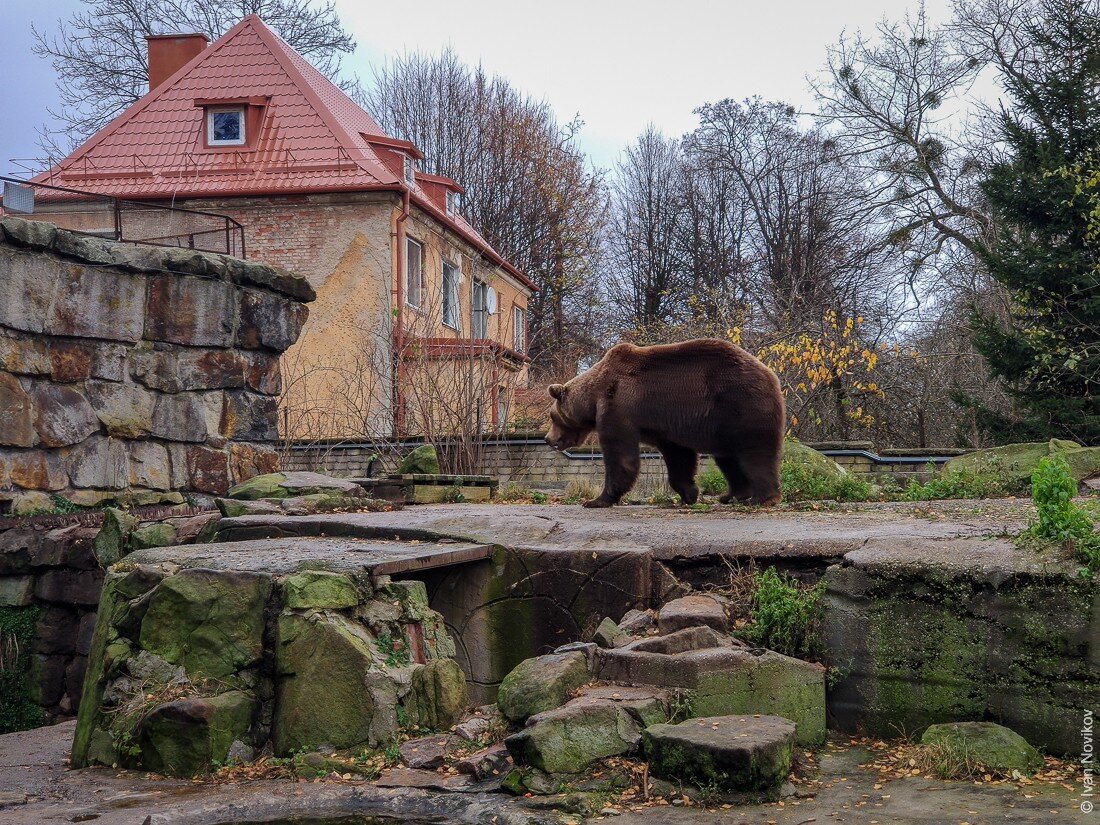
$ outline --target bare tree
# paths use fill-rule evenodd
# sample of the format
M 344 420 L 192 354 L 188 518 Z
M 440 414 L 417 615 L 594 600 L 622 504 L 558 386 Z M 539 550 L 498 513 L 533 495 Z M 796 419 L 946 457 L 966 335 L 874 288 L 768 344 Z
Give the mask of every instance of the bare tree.
M 426 154 L 425 170 L 452 178 L 464 186 L 462 213 L 496 248 L 540 288 L 529 304 L 529 350 L 535 375 L 572 375 L 579 358 L 599 345 L 598 323 L 599 288 L 596 267 L 606 203 L 601 176 L 592 170 L 574 140 L 579 121 L 561 125 L 545 102 L 524 96 L 503 79 L 464 65 L 451 50 L 436 56 L 406 55 L 379 69 L 366 98 L 369 110 L 390 134 L 413 142 Z
M 333 3 L 305 0 L 84 0 L 84 8 L 65 20 L 58 20 L 53 33 L 34 28 L 34 54 L 52 61 L 61 108 L 49 112 L 61 125 L 59 132 L 40 131 L 40 146 L 51 161 L 64 157 L 75 146 L 107 124 L 147 91 L 148 75 L 146 35 L 199 32 L 214 40 L 250 13 L 258 15 L 298 52 L 329 77 L 338 76 L 342 56 L 355 50 L 354 38 L 342 27 Z

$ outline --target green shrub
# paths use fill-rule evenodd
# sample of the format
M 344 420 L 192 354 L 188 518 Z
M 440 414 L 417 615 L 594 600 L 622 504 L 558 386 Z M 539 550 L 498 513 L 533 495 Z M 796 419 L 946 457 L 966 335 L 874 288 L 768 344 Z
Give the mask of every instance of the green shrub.
M 944 499 L 960 499 L 1002 497 L 1010 494 L 1000 476 L 992 473 L 977 473 L 963 469 L 952 469 L 935 476 L 923 484 L 913 479 L 900 495 L 905 501 L 926 501 Z
M 824 583 L 808 588 L 799 585 L 798 581 L 782 575 L 773 566 L 762 573 L 754 573 L 755 591 L 753 595 L 749 626 L 744 635 L 748 640 L 785 655 L 803 658 L 819 658 L 821 651 L 820 629 L 823 607 Z
M 696 482 L 702 494 L 707 495 L 722 495 L 727 491 L 728 487 L 726 479 L 723 473 L 716 466 L 712 466 L 697 475 Z
M 29 693 L 29 654 L 39 615 L 38 607 L 0 607 L 0 734 L 29 729 L 44 724 L 43 710 L 31 700 Z
M 809 500 L 866 501 L 875 497 L 874 486 L 849 473 L 843 473 L 833 477 L 826 476 L 803 464 L 785 461 L 781 464 L 780 477 L 783 496 L 788 501 Z
M 1077 491 L 1077 483 L 1065 458 L 1060 453 L 1041 459 L 1032 476 L 1032 498 L 1037 510 L 1037 518 L 1024 533 L 1024 537 L 1047 542 L 1054 542 L 1073 550 L 1075 557 L 1093 571 L 1100 571 L 1100 536 L 1095 531 L 1094 519 L 1088 511 L 1074 502 Z

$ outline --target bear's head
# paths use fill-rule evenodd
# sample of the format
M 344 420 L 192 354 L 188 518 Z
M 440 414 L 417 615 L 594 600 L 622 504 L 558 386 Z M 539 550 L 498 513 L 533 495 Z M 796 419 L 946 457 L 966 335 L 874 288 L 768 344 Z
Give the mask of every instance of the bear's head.
M 554 400 L 550 411 L 551 425 L 545 436 L 545 441 L 557 450 L 565 450 L 579 445 L 595 427 L 594 405 L 587 398 L 582 386 L 571 384 L 551 384 L 547 390 Z

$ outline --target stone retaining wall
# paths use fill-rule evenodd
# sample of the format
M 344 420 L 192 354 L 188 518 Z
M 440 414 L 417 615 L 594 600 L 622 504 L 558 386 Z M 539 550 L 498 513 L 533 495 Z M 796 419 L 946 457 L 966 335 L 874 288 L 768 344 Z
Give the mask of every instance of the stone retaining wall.
M 179 499 L 178 492 L 221 494 L 235 481 L 274 469 L 280 354 L 297 339 L 315 292 L 304 279 L 269 266 L 191 250 L 122 244 L 56 229 L 52 224 L 10 218 L 0 219 L 0 507 L 16 512 L 50 509 L 61 497 L 85 507 L 120 498 L 139 503 Z

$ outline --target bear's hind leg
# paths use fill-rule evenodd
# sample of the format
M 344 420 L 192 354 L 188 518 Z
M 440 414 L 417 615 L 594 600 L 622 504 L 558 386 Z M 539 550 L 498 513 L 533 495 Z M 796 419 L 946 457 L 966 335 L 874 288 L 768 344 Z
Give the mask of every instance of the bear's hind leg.
M 682 504 L 690 505 L 697 502 L 699 495 L 699 490 L 695 483 L 695 477 L 697 470 L 697 454 L 694 450 L 677 445 L 666 443 L 658 446 L 666 464 L 670 488 L 680 496 Z
M 728 504 L 734 501 L 747 501 L 751 496 L 751 488 L 749 480 L 742 471 L 739 462 L 736 457 L 726 456 L 715 456 L 715 462 L 727 480 L 728 491 L 719 498 L 720 503 Z
M 739 454 L 737 460 L 742 472 L 748 483 L 747 488 L 748 495 L 741 500 L 751 504 L 767 506 L 779 503 L 782 497 L 780 482 L 781 447 L 763 449 L 761 448 L 747 450 Z
M 638 477 L 640 466 L 640 441 L 638 435 L 626 427 L 619 427 L 609 422 L 602 422 L 598 428 L 598 436 L 604 460 L 605 470 L 605 478 L 604 489 L 597 498 L 584 502 L 583 506 L 590 508 L 604 508 L 618 504 L 622 497 L 632 488 Z

